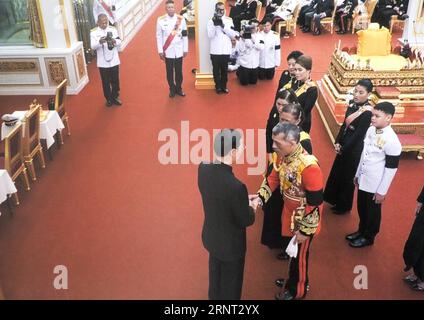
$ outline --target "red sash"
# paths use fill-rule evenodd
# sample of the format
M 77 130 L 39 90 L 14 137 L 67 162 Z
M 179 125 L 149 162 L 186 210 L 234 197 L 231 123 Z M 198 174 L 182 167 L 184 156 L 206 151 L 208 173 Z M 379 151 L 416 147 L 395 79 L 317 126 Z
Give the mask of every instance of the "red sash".
M 350 115 L 345 119 L 346 127 L 346 128 L 358 117 L 365 111 L 372 111 L 373 108 L 372 107 L 368 105 L 365 105 L 361 107 L 360 106 L 359 110 L 358 110 Z
M 112 10 L 111 12 L 111 8 L 102 0 L 99 0 L 99 2 L 111 18 L 115 19 Z
M 171 33 L 170 33 L 163 46 L 163 52 L 165 53 L 166 49 L 167 50 L 174 38 L 177 33 L 177 32 L 182 20 L 182 18 L 183 17 L 179 16 L 177 17 L 177 21 L 174 27 L 174 28 Z

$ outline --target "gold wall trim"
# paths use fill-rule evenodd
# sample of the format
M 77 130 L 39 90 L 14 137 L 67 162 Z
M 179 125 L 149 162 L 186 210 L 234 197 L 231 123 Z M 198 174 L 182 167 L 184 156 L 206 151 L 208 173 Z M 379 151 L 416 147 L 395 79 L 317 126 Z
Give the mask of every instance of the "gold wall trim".
M 42 35 L 43 41 L 43 46 L 44 48 L 48 48 L 48 45 L 46 33 L 45 29 L 44 20 L 41 8 L 40 0 L 36 0 L 36 4 L 39 18 Z
M 70 38 L 69 29 L 66 16 L 66 13 L 64 0 L 59 0 L 60 9 L 62 17 L 63 27 L 67 48 L 70 48 L 71 46 L 71 42 Z

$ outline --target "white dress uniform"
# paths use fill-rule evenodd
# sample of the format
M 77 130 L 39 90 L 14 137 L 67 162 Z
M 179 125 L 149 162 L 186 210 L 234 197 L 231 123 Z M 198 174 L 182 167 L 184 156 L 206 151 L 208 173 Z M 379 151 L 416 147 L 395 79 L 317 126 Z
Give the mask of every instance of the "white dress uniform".
M 99 69 L 102 81 L 103 92 L 107 102 L 107 106 L 111 106 L 112 103 L 117 104 L 120 90 L 119 79 L 119 68 L 120 62 L 118 50 L 121 44 L 118 33 L 115 27 L 111 26 L 107 26 L 104 30 L 99 27 L 94 28 L 90 33 L 91 45 L 92 50 L 95 50 L 97 54 L 97 65 Z M 100 39 L 107 36 L 108 32 L 112 34 L 112 38 L 115 39 L 115 45 L 110 51 L 107 42 L 100 44 Z
M 237 48 L 240 54 L 239 59 L 239 64 L 243 67 L 249 69 L 257 69 L 259 66 L 259 58 L 261 53 L 264 48 L 264 41 L 260 33 L 252 33 L 252 39 L 240 39 L 237 44 Z
M 175 14 L 172 17 L 167 14 L 158 18 L 157 23 L 156 30 L 156 34 L 158 53 L 163 53 L 163 47 L 165 43 L 169 36 L 176 26 L 177 20 L 179 17 L 181 20 L 178 29 L 174 38 L 165 52 L 166 58 L 174 58 L 172 59 L 183 57 L 183 53 L 188 51 L 188 42 L 186 21 L 182 16 Z
M 378 130 L 372 126 L 368 129 L 364 142 L 364 147 L 359 165 L 355 176 L 358 179 L 359 189 L 360 190 L 370 193 L 377 193 L 381 195 L 386 195 L 388 190 L 397 170 L 399 158 L 402 150 L 401 144 L 396 134 L 390 125 L 380 130 Z
M 267 34 L 263 31 L 259 33 L 264 41 L 264 49 L 260 53 L 259 67 L 263 69 L 269 69 L 279 67 L 281 63 L 281 53 L 280 38 L 277 32 L 269 31 Z
M 116 2 L 116 0 L 94 0 L 93 5 L 93 13 L 94 19 L 97 23 L 98 16 L 101 14 L 106 14 L 111 24 L 115 24 L 116 20 L 116 18 L 112 9 L 112 6 L 115 6 Z M 102 2 L 103 3 L 108 7 L 110 8 L 110 12 L 106 12 L 108 11 L 102 6 Z
M 112 26 L 108 26 L 104 29 L 99 28 L 101 27 L 97 27 L 91 30 L 90 36 L 91 42 L 91 49 L 97 52 L 97 66 L 100 68 L 108 68 L 116 66 L 120 64 L 118 50 L 121 44 L 121 40 L 119 38 L 118 32 L 116 28 Z M 110 51 L 106 42 L 102 44 L 99 43 L 100 39 L 107 36 L 108 32 L 112 32 L 112 36 L 116 42 L 116 46 Z
M 220 26 L 215 26 L 211 18 L 207 25 L 207 30 L 208 36 L 210 40 L 210 54 L 217 55 L 230 55 L 232 48 L 231 39 L 236 37 L 239 33 L 234 30 L 233 20 L 229 17 L 223 16 L 222 19 L 224 25 L 224 29 Z
M 167 79 L 170 92 L 170 97 L 172 97 L 176 94 L 183 96 L 185 95 L 182 90 L 183 75 L 182 70 L 183 59 L 184 53 L 188 53 L 188 42 L 186 21 L 182 15 L 174 14 L 172 17 L 166 14 L 158 18 L 156 29 L 157 48 L 159 54 L 164 54 L 166 59 L 165 60 Z M 174 32 L 174 37 L 164 52 L 164 46 L 169 38 Z
M 284 0 L 281 6 L 277 8 L 278 9 L 274 12 L 274 16 L 278 16 L 279 17 L 285 21 L 291 18 L 292 18 L 294 10 L 299 3 L 299 0 Z

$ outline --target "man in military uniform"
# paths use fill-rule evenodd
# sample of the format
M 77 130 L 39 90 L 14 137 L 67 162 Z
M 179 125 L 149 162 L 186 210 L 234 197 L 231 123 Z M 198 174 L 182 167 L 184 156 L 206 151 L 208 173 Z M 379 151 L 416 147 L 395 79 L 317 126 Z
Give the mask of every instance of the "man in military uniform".
M 166 0 L 166 10 L 167 14 L 158 18 L 157 23 L 156 34 L 158 51 L 160 59 L 165 60 L 168 85 L 170 90 L 169 97 L 173 98 L 176 94 L 183 97 L 186 96 L 182 89 L 183 76 L 182 71 L 183 57 L 186 57 L 188 50 L 187 28 L 185 20 L 181 15 L 175 14 L 175 6 L 173 0 Z
M 259 79 L 266 79 L 270 80 L 274 78 L 275 68 L 280 66 L 281 62 L 281 53 L 280 38 L 278 33 L 271 31 L 272 22 L 268 19 L 263 21 L 264 29 L 260 33 L 264 42 L 264 50 L 260 51 L 259 68 Z
M 109 21 L 106 14 L 99 14 L 97 23 L 98 27 L 94 28 L 91 32 L 90 36 L 91 40 L 91 49 L 97 53 L 97 65 L 99 69 L 102 81 L 103 90 L 106 101 L 106 106 L 110 108 L 113 104 L 119 106 L 123 104 L 119 98 L 120 87 L 119 80 L 119 69 L 120 61 L 118 51 L 119 46 L 121 45 L 121 41 L 118 35 L 117 29 L 114 27 L 109 25 Z
M 310 245 L 314 236 L 319 232 L 322 209 L 323 195 L 323 179 L 321 170 L 315 157 L 307 153 L 300 144 L 300 130 L 298 126 L 288 123 L 279 123 L 274 128 L 272 134 L 274 150 L 282 160 L 274 164 L 274 169 L 264 180 L 257 195 L 249 197 L 253 201 L 259 196 L 259 205 L 267 202 L 276 188 L 280 187 L 284 200 L 283 219 L 291 223 L 283 223 L 282 236 L 295 236 L 295 243 L 299 244 L 297 256 L 291 260 L 289 268 L 289 278 L 285 283 L 281 292 L 275 296 L 277 300 L 285 300 L 300 299 L 306 297 L 308 282 L 308 262 Z

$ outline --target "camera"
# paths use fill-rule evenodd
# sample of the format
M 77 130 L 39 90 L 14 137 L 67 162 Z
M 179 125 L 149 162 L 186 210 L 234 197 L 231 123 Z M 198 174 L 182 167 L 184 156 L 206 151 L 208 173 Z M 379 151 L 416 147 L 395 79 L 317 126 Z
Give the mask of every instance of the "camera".
M 216 13 L 215 13 L 212 19 L 213 22 L 215 26 L 222 26 L 224 25 L 222 19 L 222 17 Z
M 252 33 L 256 26 L 248 24 L 242 26 L 242 35 L 243 39 L 251 39 Z
M 113 50 L 114 46 L 113 41 L 113 36 L 112 32 L 107 32 L 107 35 L 105 40 L 106 40 L 108 47 L 109 50 Z

